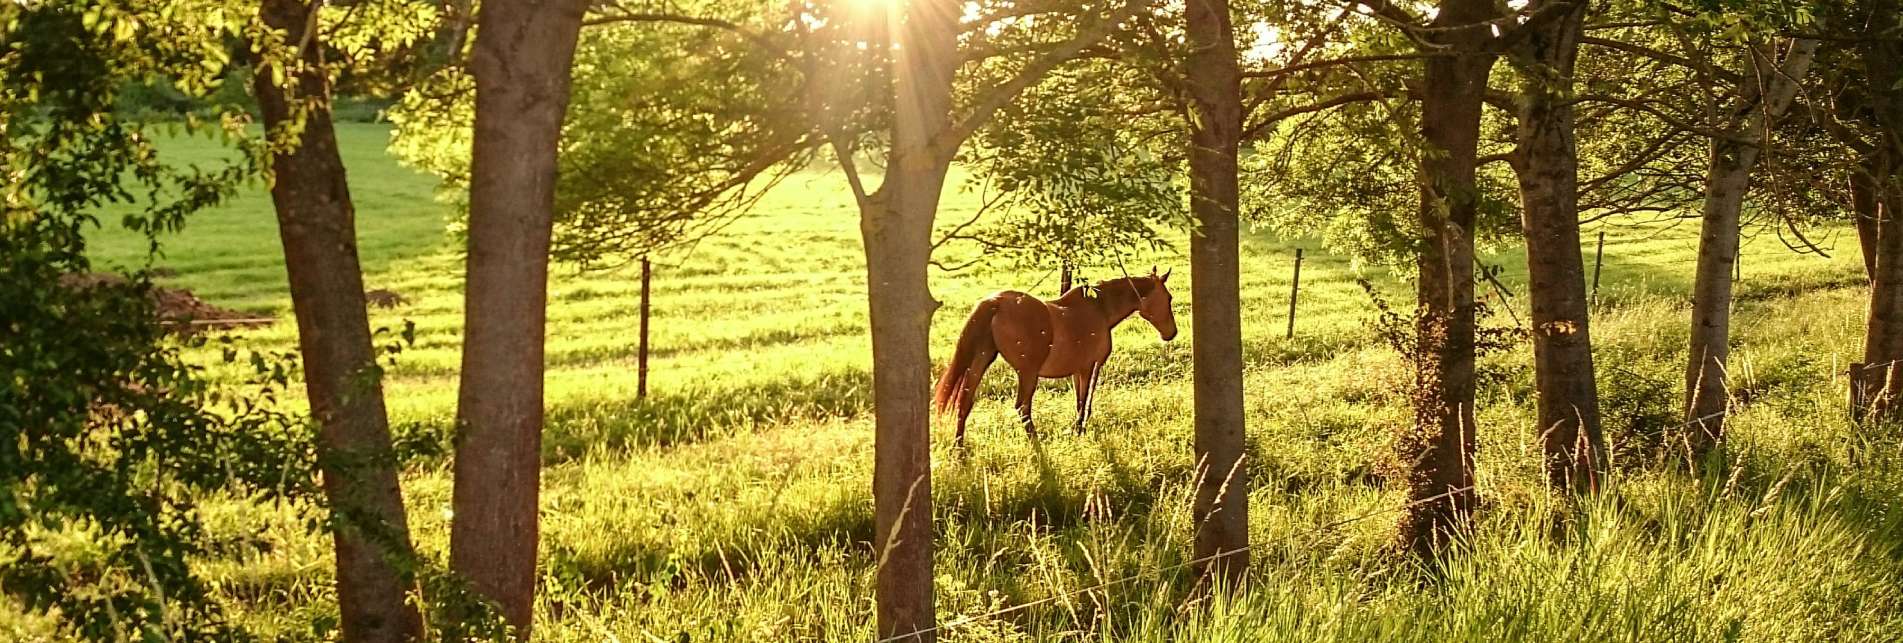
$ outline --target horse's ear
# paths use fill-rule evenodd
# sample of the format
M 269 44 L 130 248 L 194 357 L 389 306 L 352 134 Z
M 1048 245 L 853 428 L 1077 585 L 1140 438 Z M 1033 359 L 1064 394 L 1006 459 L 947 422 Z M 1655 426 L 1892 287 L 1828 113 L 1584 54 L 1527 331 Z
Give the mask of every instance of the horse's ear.
M 1158 275 L 1158 270 L 1156 265 L 1152 265 L 1152 270 L 1150 274 L 1153 277 Z
M 1170 275 L 1174 268 L 1166 270 L 1161 274 L 1160 281 L 1163 283 L 1167 283 Z

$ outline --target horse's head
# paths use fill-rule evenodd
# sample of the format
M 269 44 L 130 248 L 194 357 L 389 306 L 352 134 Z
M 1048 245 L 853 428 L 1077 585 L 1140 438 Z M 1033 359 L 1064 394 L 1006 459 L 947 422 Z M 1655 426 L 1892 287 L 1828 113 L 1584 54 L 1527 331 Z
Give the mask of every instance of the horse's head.
M 1139 299 L 1138 314 L 1153 325 L 1158 331 L 1162 341 L 1172 341 L 1178 333 L 1173 314 L 1172 303 L 1173 298 L 1167 286 L 1170 271 L 1165 271 L 1159 275 L 1153 266 L 1151 275 L 1138 280 L 1149 282 L 1147 287 L 1139 286 L 1137 290 Z

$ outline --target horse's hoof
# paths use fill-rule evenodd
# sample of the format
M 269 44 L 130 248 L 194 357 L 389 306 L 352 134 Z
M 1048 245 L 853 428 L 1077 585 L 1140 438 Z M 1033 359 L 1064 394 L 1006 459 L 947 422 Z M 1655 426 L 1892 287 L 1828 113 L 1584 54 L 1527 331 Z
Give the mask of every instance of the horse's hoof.
M 1080 423 L 1074 425 L 1074 430 L 1076 434 L 1080 436 L 1086 434 L 1086 429 L 1084 424 Z

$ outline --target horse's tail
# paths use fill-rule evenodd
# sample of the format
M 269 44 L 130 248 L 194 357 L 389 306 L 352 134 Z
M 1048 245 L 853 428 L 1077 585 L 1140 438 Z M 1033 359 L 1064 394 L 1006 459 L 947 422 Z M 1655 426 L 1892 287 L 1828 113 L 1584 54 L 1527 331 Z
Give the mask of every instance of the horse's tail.
M 980 348 L 993 342 L 991 322 L 999 307 L 999 300 L 994 297 L 987 297 L 979 302 L 969 317 L 962 331 L 951 359 L 935 386 L 934 407 L 937 412 L 942 413 L 958 405 L 969 368 Z

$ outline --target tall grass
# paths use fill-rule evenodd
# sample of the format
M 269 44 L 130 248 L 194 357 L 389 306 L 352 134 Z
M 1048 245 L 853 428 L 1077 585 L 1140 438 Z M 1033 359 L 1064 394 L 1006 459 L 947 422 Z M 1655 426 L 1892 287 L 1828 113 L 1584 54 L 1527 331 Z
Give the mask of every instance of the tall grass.
M 1473 534 L 1431 570 L 1395 554 L 1390 539 L 1401 502 L 1390 441 L 1407 422 L 1405 369 L 1372 329 L 1373 309 L 1355 279 L 1368 278 L 1393 301 L 1406 301 L 1405 279 L 1320 252 L 1311 242 L 1251 236 L 1244 245 L 1245 352 L 1253 559 L 1246 587 L 1230 594 L 1204 592 L 1186 566 L 1191 536 L 1189 333 L 1167 345 L 1139 321 L 1122 327 L 1089 433 L 1028 442 L 1008 406 L 1009 376 L 994 375 L 983 390 L 964 452 L 949 449 L 950 426 L 933 427 L 939 612 L 948 640 L 1889 640 L 1903 623 L 1903 536 L 1895 504 L 1903 495 L 1903 439 L 1846 421 L 1842 370 L 1859 349 L 1862 302 L 1854 259 L 1793 256 L 1769 241 L 1749 244 L 1737 318 L 1737 411 L 1727 463 L 1715 473 L 1689 472 L 1673 459 L 1693 230 L 1613 227 L 1593 330 L 1617 473 L 1605 493 L 1579 504 L 1547 494 L 1539 470 L 1527 349 L 1488 355 L 1481 413 L 1479 490 L 1486 501 Z M 633 399 L 633 275 L 559 269 L 552 280 L 538 638 L 546 641 L 865 640 L 872 638 L 869 382 L 862 272 L 852 203 L 836 177 L 817 173 L 790 180 L 727 234 L 660 269 L 656 281 L 653 398 Z M 412 456 L 404 480 L 415 534 L 425 555 L 446 556 L 450 485 L 447 456 L 461 330 L 460 258 L 444 241 L 428 182 L 381 157 L 381 128 L 343 124 L 371 286 L 402 291 L 413 303 L 373 315 L 377 326 L 416 322 L 419 338 L 390 372 L 390 408 Z M 264 632 L 295 640 L 331 637 L 335 619 L 327 543 L 284 512 L 208 498 L 217 528 L 272 543 L 265 555 L 203 561 L 234 609 Z M 221 304 L 289 316 L 269 204 L 255 193 L 208 215 L 168 246 L 176 281 Z M 951 343 L 970 301 L 999 288 L 1049 292 L 1054 276 L 984 268 L 932 277 L 945 310 L 933 320 L 934 346 Z M 1283 339 L 1290 263 L 1297 244 L 1308 249 L 1297 338 Z M 1046 426 L 1067 426 L 1073 409 L 1067 382 L 1049 383 L 1034 406 Z M 242 336 L 257 346 L 291 348 L 294 330 L 286 323 Z M 1525 272 L 1511 247 L 1486 257 L 1519 292 Z M 945 220 L 975 209 L 971 195 L 948 192 Z M 1179 256 L 1129 256 L 1128 265 L 1184 265 Z M 106 233 L 101 258 L 123 260 L 129 251 Z M 1189 314 L 1189 276 L 1179 270 L 1179 314 Z

